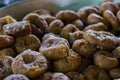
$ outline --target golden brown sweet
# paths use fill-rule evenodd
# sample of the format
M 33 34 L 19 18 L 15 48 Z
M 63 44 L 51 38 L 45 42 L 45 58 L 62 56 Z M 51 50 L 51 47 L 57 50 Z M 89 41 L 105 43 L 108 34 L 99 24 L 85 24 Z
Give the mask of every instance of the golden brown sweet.
M 107 31 L 107 29 L 108 31 L 107 26 L 106 26 L 101 22 L 100 22 L 93 24 L 89 25 L 84 28 L 84 31 L 90 30 L 101 31 Z
M 46 20 L 45 21 L 49 24 L 54 20 L 56 20 L 56 17 L 55 16 L 47 15 L 41 15 L 42 18 Z
M 57 60 L 63 58 L 67 56 L 69 50 L 68 41 L 66 39 L 55 36 L 51 34 L 48 34 L 44 36 L 43 39 L 41 46 L 39 50 L 41 53 L 45 55 L 45 57 L 49 59 L 50 60 Z
M 66 39 L 70 42 L 70 33 L 74 33 L 75 31 L 79 31 L 79 30 L 76 26 L 72 24 L 69 24 L 65 26 L 62 30 L 60 34 L 60 36 Z
M 95 53 L 93 59 L 94 57 L 94 62 L 97 66 L 106 70 L 109 70 L 118 66 L 119 64 L 119 62 L 117 58 L 116 58 L 110 53 L 106 51 L 102 50 L 101 50 L 99 51 L 98 51 Z
M 69 77 L 62 73 L 57 73 L 59 72 L 52 73 L 48 72 L 46 73 L 39 79 L 36 80 L 70 80 Z
M 4 78 L 12 73 L 11 65 L 14 59 L 15 58 L 13 58 L 9 56 L 0 56 L 0 80 L 4 80 L 2 79 Z
M 82 21 L 79 19 L 75 20 L 74 19 L 73 23 L 79 30 L 83 30 L 84 29 L 84 25 Z
M 17 22 L 9 24 L 3 26 L 3 30 L 4 34 L 10 35 L 16 37 L 26 35 L 31 33 L 31 27 L 29 22 L 27 21 L 19 21 L 21 22 Z
M 112 79 L 116 79 L 120 78 L 120 68 L 116 68 L 109 70 L 109 73 L 112 78 Z
M 88 24 L 87 21 L 88 16 L 92 13 L 100 14 L 99 13 L 99 9 L 95 8 L 97 7 L 89 6 L 85 6 L 87 7 L 83 7 L 79 9 L 77 13 L 81 20 L 86 24 Z
M 12 74 L 3 79 L 4 80 L 29 80 L 25 75 L 19 74 Z
M 15 50 L 18 52 L 16 53 L 20 53 L 27 49 L 35 50 L 38 51 L 41 44 L 40 40 L 34 35 L 30 34 L 29 35 L 21 36 L 16 39 L 15 46 Z
M 55 20 L 51 22 L 48 27 L 46 31 L 49 33 L 60 34 L 61 31 L 64 26 L 63 22 L 60 20 Z
M 14 38 L 10 36 L 4 35 L 0 35 L 0 49 L 11 46 L 14 42 Z
M 16 56 L 14 60 L 13 59 L 12 68 L 13 73 L 18 74 L 23 74 L 30 78 L 34 78 L 38 77 L 43 74 L 44 74 L 47 69 L 47 62 L 48 64 L 47 60 L 42 53 L 30 50 L 29 48 L 28 50 L 26 50 L 20 54 Z
M 117 17 L 120 23 L 120 9 L 117 13 Z
M 107 20 L 101 16 L 97 14 L 93 13 L 89 15 L 87 19 L 88 24 L 93 24 L 101 22 L 105 24 L 107 26 L 109 26 L 109 24 Z
M 58 72 L 67 72 L 77 70 L 81 63 L 81 56 L 80 56 L 72 50 L 70 50 L 68 55 L 64 58 L 53 62 L 54 70 Z
M 96 65 L 90 65 L 89 67 L 84 70 L 84 75 L 86 78 L 86 80 L 111 80 L 109 74 L 104 70 L 100 68 L 95 66 Z
M 112 53 L 113 53 L 113 54 L 116 58 L 120 58 L 120 46 L 119 46 L 115 49 L 114 49 Z
M 8 15 L 9 16 L 5 16 L 1 18 L 0 19 L 0 35 L 3 34 L 3 27 L 4 25 L 16 22 L 16 21 L 13 17 Z
M 115 48 L 118 44 L 118 38 L 113 35 L 112 33 L 104 31 L 96 31 L 92 30 L 88 30 L 86 31 L 85 31 L 83 35 L 84 39 L 88 41 L 88 42 L 92 44 L 100 47 L 100 48 L 107 49 L 111 49 Z
M 79 39 L 83 39 L 83 33 L 85 32 L 81 31 L 76 31 L 72 33 L 70 33 L 70 44 L 72 45 L 74 42 L 75 41 Z
M 1 49 L 0 52 L 0 56 L 10 56 L 15 57 L 16 55 L 16 53 L 13 48 L 3 48 L 5 49 Z
M 47 22 L 44 20 L 46 19 L 44 19 L 40 16 L 39 15 L 34 13 L 31 13 L 27 15 L 23 18 L 23 21 L 29 21 L 30 23 L 30 24 L 34 25 L 37 29 L 41 31 L 41 33 L 35 33 L 35 31 L 36 30 L 32 29 L 32 33 L 36 35 L 42 35 L 45 31 L 48 26 Z
M 109 20 L 109 24 L 110 23 L 113 30 L 115 31 L 119 31 L 120 27 L 120 25 L 118 19 L 114 14 L 112 11 L 108 10 L 106 10 L 105 12 L 104 10 L 103 17 L 107 19 L 108 22 Z
M 85 78 L 83 74 L 73 71 L 66 73 L 66 75 L 72 80 L 85 80 Z
M 93 63 L 91 59 L 82 57 L 82 61 L 78 69 L 76 70 L 79 72 L 83 72 L 87 67 Z
M 69 10 L 63 10 L 59 11 L 56 15 L 56 18 L 66 22 L 72 21 L 80 18 L 79 17 L 77 14 L 78 13 L 73 12 L 75 11 Z
M 30 32 L 36 36 L 41 39 L 41 38 L 43 35 L 43 31 L 42 30 L 37 28 L 35 25 L 31 24 L 31 28 L 32 32 Z
M 115 15 L 119 9 L 119 7 L 115 4 L 113 2 L 107 1 L 109 2 L 103 2 L 100 6 L 100 10 L 102 13 L 107 10 L 109 10 L 113 12 Z
M 87 41 L 84 39 L 78 39 L 80 40 L 76 40 L 73 44 L 72 48 L 76 53 L 81 54 L 79 55 L 89 58 L 87 57 L 92 57 L 94 53 L 97 49 L 96 46 L 95 46 L 91 44 Z

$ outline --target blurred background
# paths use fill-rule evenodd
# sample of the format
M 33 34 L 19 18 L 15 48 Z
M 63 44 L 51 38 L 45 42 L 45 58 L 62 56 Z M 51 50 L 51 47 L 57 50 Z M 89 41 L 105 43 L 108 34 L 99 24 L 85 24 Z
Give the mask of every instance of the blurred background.
M 18 1 L 23 1 L 21 0 L 0 0 L 0 7 L 6 6 L 10 4 Z
M 76 6 L 74 5 L 79 3 L 83 3 L 78 7 L 85 5 L 84 6 L 91 4 L 93 4 L 100 5 L 98 4 L 102 1 L 106 1 L 104 0 L 65 0 L 67 1 L 62 3 L 62 1 L 61 0 L 57 0 L 55 1 L 60 1 L 60 3 L 64 4 L 62 5 L 70 4 L 70 2 L 74 3 L 76 3 L 72 5 Z M 24 1 L 26 0 L 0 0 L 0 8 L 6 6 L 15 2 Z M 120 0 L 113 0 L 114 1 L 119 1 L 120 3 Z M 111 1 L 113 1 L 111 0 L 109 0 Z M 69 5 L 69 7 L 70 7 L 70 6 Z

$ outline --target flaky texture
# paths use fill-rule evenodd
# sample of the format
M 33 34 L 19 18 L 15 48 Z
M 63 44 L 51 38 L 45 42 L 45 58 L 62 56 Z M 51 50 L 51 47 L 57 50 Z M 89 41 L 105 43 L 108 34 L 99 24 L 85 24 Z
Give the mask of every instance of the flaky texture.
M 107 19 L 97 14 L 93 13 L 89 15 L 87 19 L 88 24 L 93 24 L 101 22 L 105 24 L 107 26 L 109 26 L 109 24 L 107 20 L 105 20 Z
M 55 36 L 51 34 L 49 35 L 50 34 L 46 35 L 43 37 L 43 44 L 42 42 L 40 49 L 39 50 L 43 55 L 44 53 L 45 57 L 49 59 L 50 60 L 57 60 L 63 58 L 67 56 L 69 50 L 68 41 L 66 39 Z
M 86 80 L 110 80 L 109 74 L 104 70 L 94 65 L 90 65 L 89 67 L 84 70 L 84 74 L 86 78 Z M 104 77 L 104 78 L 103 79 L 103 77 Z
M 0 49 L 11 46 L 14 42 L 14 38 L 10 36 L 4 35 L 0 35 Z
M 94 54 L 94 63 L 101 68 L 108 70 L 109 70 L 118 66 L 119 64 L 119 62 L 117 58 L 116 58 L 110 53 L 106 51 L 102 50 L 99 51 Z
M 73 44 L 72 48 L 76 53 L 81 54 L 79 55 L 89 58 L 87 57 L 92 57 L 96 50 L 97 50 L 96 46 L 93 45 L 88 42 L 84 39 L 78 39 L 80 40 L 76 40 Z
M 7 24 L 3 26 L 3 30 L 4 34 L 9 35 L 15 37 L 26 35 L 31 33 L 31 27 L 29 22 L 27 21 L 19 21 L 21 22 L 10 23 L 12 24 Z
M 3 31 L 3 27 L 4 25 L 16 22 L 16 21 L 13 17 L 8 15 L 9 16 L 7 16 L 0 18 L 0 35 L 3 34 L 4 34 Z
M 31 13 L 27 15 L 22 19 L 25 21 L 29 21 L 31 25 L 32 24 L 34 25 L 39 29 L 41 29 L 44 33 L 45 30 L 48 26 L 45 20 L 40 16 L 36 14 L 32 13 Z
M 92 30 L 88 30 L 86 31 L 85 31 L 83 35 L 84 39 L 85 39 L 90 43 L 94 45 L 99 46 L 101 48 L 106 49 L 110 49 L 115 48 L 118 44 L 118 40 L 117 42 L 118 38 L 113 35 L 112 33 L 104 31 L 96 31 Z
M 112 29 L 116 31 L 119 31 L 120 27 L 120 25 L 118 19 L 114 14 L 112 11 L 108 10 L 106 10 L 105 12 L 104 10 L 103 17 L 107 19 L 111 25 Z
M 54 68 L 55 71 L 60 72 L 67 72 L 75 70 L 77 70 L 81 63 L 81 56 L 80 56 L 72 50 L 70 50 L 68 55 L 64 58 L 53 62 Z
M 13 60 L 15 59 L 9 56 L 0 56 L 0 80 L 4 80 L 2 79 L 4 78 L 12 73 L 11 65 Z
M 0 56 L 10 56 L 15 57 L 17 55 L 13 48 L 3 48 L 5 49 L 1 49 L 0 52 Z
M 44 54 L 34 51 L 33 51 L 29 49 L 27 50 L 26 50 L 16 57 L 15 58 L 13 61 L 12 65 L 12 69 L 13 73 L 18 74 L 23 74 L 30 78 L 35 78 L 43 74 L 44 74 L 47 69 L 47 62 L 48 64 L 47 59 L 42 55 Z
M 100 12 L 98 11 L 100 10 L 93 6 L 85 6 L 87 7 L 83 7 L 79 9 L 77 13 L 80 18 L 84 23 L 84 24 L 88 24 L 87 19 L 90 14 L 93 13 L 99 14 Z
M 29 35 L 21 36 L 17 38 L 15 44 L 15 48 L 18 54 L 19 54 L 25 50 L 28 49 L 34 50 L 38 51 L 41 44 L 40 40 L 34 35 L 30 34 Z
M 64 25 L 62 21 L 60 20 L 53 20 L 49 25 L 46 31 L 46 32 L 51 33 L 49 32 L 56 34 L 60 34 L 61 31 Z
M 70 35 L 77 31 L 79 31 L 79 30 L 76 26 L 72 24 L 69 24 L 65 26 L 62 30 L 60 34 L 60 36 L 66 39 L 70 42 L 71 38 L 70 39 Z

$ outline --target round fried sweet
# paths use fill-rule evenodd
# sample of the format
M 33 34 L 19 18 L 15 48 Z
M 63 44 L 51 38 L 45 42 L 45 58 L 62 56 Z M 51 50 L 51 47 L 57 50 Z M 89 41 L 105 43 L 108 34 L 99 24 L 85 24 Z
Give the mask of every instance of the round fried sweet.
M 93 24 L 89 25 L 84 28 L 84 31 L 90 30 L 101 31 L 107 31 L 107 26 L 106 26 L 101 22 L 100 22 Z
M 62 30 L 60 34 L 60 36 L 66 39 L 70 42 L 70 33 L 74 33 L 75 31 L 79 31 L 79 30 L 76 26 L 72 24 L 69 24 L 65 26 Z
M 116 79 L 120 78 L 120 68 L 113 68 L 115 69 L 111 69 L 109 72 L 109 73 L 112 78 L 112 79 Z
M 49 59 L 50 60 L 57 60 L 65 57 L 66 56 L 67 56 L 69 50 L 68 41 L 66 39 L 55 36 L 51 34 L 46 34 L 48 35 L 44 35 L 46 36 L 42 38 L 45 38 L 43 40 L 40 48 L 39 51 L 45 55 L 45 57 Z
M 75 43 L 73 42 L 79 39 L 83 39 L 83 33 L 85 32 L 81 31 L 76 31 L 72 33 L 70 33 L 70 44 L 71 44 Z
M 94 13 L 99 14 L 99 9 L 94 8 L 96 7 L 90 6 L 85 6 L 87 7 L 83 7 L 79 9 L 77 13 L 81 20 L 86 24 L 88 24 L 87 21 L 87 17 L 90 15 L 88 14 Z
M 43 32 L 41 33 L 37 33 L 40 34 L 44 33 L 46 29 L 48 26 L 47 22 L 44 20 L 46 19 L 44 19 L 40 16 L 39 15 L 34 13 L 31 13 L 27 15 L 23 18 L 23 21 L 30 21 L 30 24 L 35 25 L 37 29 L 39 29 Z M 31 31 L 34 33 L 34 30 Z
M 87 57 L 92 57 L 92 56 L 97 49 L 96 46 L 95 46 L 91 44 L 87 41 L 84 39 L 81 39 L 74 41 L 72 48 L 76 53 L 81 54 L 79 55 L 89 58 Z
M 10 36 L 4 35 L 0 35 L 0 49 L 11 46 L 14 42 L 14 38 Z
M 51 15 L 51 14 L 48 10 L 44 9 L 37 9 L 31 12 L 34 13 L 35 13 L 39 15 Z
M 46 20 L 45 21 L 49 24 L 53 21 L 56 20 L 56 17 L 49 15 L 41 15 L 42 18 Z
M 43 36 L 43 31 L 42 30 L 37 28 L 35 25 L 31 24 L 31 30 L 32 30 L 31 34 L 33 34 L 39 38 L 41 39 Z
M 117 13 L 117 17 L 120 23 L 120 9 Z
M 78 13 L 73 12 L 75 11 L 69 10 L 63 10 L 59 11 L 56 15 L 56 18 L 62 20 L 63 21 L 67 21 L 65 22 L 69 21 L 72 21 L 80 18 L 79 17 L 77 14 Z
M 0 56 L 10 56 L 15 57 L 16 55 L 16 54 L 13 48 L 3 48 L 5 49 L 1 49 L 0 52 Z
M 47 29 L 47 32 L 50 33 L 50 32 L 56 34 L 60 34 L 61 31 L 64 26 L 63 22 L 60 20 L 55 20 L 53 21 L 49 24 L 49 25 Z
M 112 33 L 104 31 L 96 31 L 92 30 L 88 30 L 83 33 L 83 38 L 88 41 L 88 42 L 92 44 L 100 47 L 100 48 L 107 49 L 111 49 L 115 48 L 118 44 L 118 38 L 113 35 Z
M 27 49 L 35 50 L 38 51 L 41 44 L 40 40 L 35 36 L 31 34 L 23 36 L 21 36 L 17 38 L 15 44 L 15 48 L 18 53 L 20 53 Z
M 69 51 L 68 55 L 64 58 L 53 62 L 54 70 L 58 72 L 67 72 L 77 70 L 81 63 L 81 56 L 76 53 L 72 50 L 69 50 Z
M 118 66 L 119 64 L 119 62 L 117 58 L 116 58 L 110 53 L 106 51 L 102 50 L 98 51 L 94 54 L 94 62 L 97 66 L 106 70 L 109 70 Z
M 82 61 L 78 69 L 76 70 L 79 72 L 83 72 L 89 65 L 93 64 L 92 60 L 91 59 L 82 57 Z
M 114 15 L 112 11 L 108 10 L 106 10 L 105 12 L 104 10 L 103 17 L 107 19 L 108 22 L 109 20 L 109 24 L 110 23 L 112 28 L 114 29 L 112 30 L 118 31 L 120 28 L 119 22 L 117 17 Z
M 79 30 L 83 30 L 84 29 L 84 25 L 82 21 L 79 19 L 75 20 L 74 19 L 73 23 Z
M 107 27 L 109 25 L 108 21 L 106 19 L 99 15 L 94 13 L 93 13 L 89 15 L 87 19 L 88 24 L 93 24 L 101 22 L 105 24 Z
M 90 65 L 89 67 L 84 70 L 84 75 L 86 78 L 86 80 L 111 80 L 109 74 L 104 70 L 93 65 Z
M 103 2 L 100 6 L 100 10 L 102 13 L 107 10 L 109 10 L 113 12 L 115 15 L 119 9 L 119 7 L 112 2 L 108 1 L 107 2 Z
M 27 21 L 20 21 L 22 22 L 17 22 L 8 24 L 3 26 L 3 30 L 4 34 L 10 35 L 16 37 L 26 35 L 31 33 L 31 27 L 29 22 Z
M 35 78 L 43 74 L 44 74 L 47 69 L 47 63 L 48 63 L 46 58 L 45 58 L 43 54 L 35 51 L 33 51 L 29 49 L 27 50 L 26 50 L 20 54 L 16 56 L 14 60 L 13 59 L 12 68 L 13 73 L 18 74 L 23 74 L 30 78 Z
M 1 18 L 0 19 L 0 35 L 3 34 L 3 27 L 4 25 L 16 22 L 16 20 L 12 17 L 8 15 L 9 16 L 5 16 Z
M 25 75 L 21 74 L 12 74 L 3 79 L 4 80 L 29 80 Z
M 46 73 L 39 79 L 37 80 L 71 80 L 67 77 L 69 76 L 64 75 L 66 74 L 56 72 L 54 73 L 46 72 L 48 73 Z
M 120 46 L 119 46 L 115 49 L 114 49 L 112 53 L 113 53 L 113 54 L 116 58 L 120 58 Z
M 4 78 L 10 74 L 12 73 L 11 65 L 13 61 L 14 58 L 13 58 L 9 56 L 0 56 L 0 80 L 4 80 L 2 79 Z
M 72 80 L 85 80 L 84 75 L 80 73 L 73 71 L 66 73 L 66 75 Z

